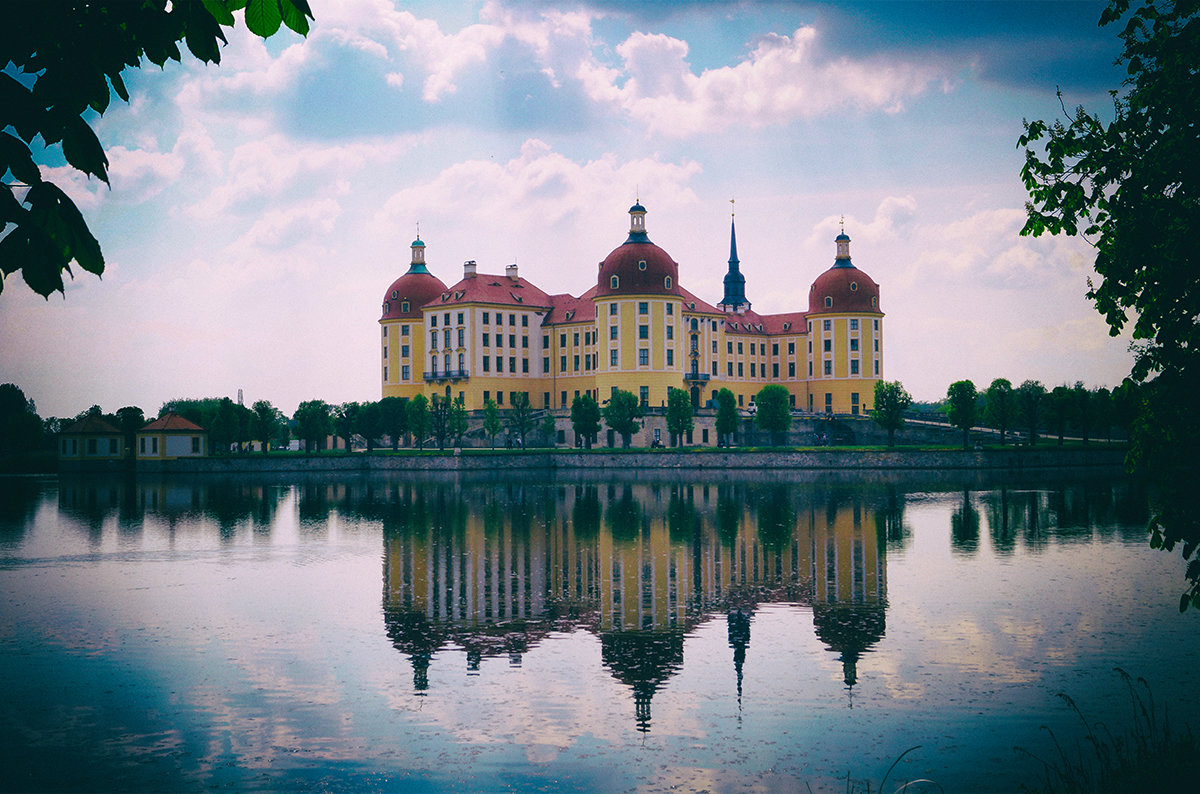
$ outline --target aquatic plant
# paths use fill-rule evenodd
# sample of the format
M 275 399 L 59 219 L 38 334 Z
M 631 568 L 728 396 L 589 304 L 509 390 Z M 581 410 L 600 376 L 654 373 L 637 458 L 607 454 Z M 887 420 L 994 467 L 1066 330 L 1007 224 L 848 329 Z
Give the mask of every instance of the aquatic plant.
M 1140 676 L 1136 680 L 1123 669 L 1114 668 L 1127 686 L 1132 713 L 1131 725 L 1117 735 L 1104 723 L 1090 721 L 1070 696 L 1061 692 L 1057 694 L 1077 716 L 1083 725 L 1084 734 L 1071 751 L 1065 748 L 1050 728 L 1041 726 L 1051 737 L 1056 757 L 1044 759 L 1020 746 L 1013 749 L 1036 760 L 1043 765 L 1043 776 L 1039 787 L 1029 790 L 1046 794 L 1087 792 L 1176 791 L 1191 790 L 1200 774 L 1200 743 L 1187 725 L 1182 732 L 1173 732 L 1166 708 L 1160 714 L 1148 683 Z

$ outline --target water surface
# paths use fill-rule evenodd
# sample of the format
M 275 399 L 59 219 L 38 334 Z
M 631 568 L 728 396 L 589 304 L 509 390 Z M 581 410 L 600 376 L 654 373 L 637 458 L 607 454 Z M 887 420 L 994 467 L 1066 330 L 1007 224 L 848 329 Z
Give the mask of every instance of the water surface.
M 1071 745 L 1080 725 L 1055 694 L 1067 691 L 1090 716 L 1121 728 L 1130 721 L 1129 697 L 1114 667 L 1147 677 L 1176 722 L 1200 725 L 1190 677 L 1200 665 L 1195 614 L 1177 614 L 1183 562 L 1146 546 L 1147 494 L 1124 479 L 989 481 L 968 475 L 743 475 L 709 473 L 533 479 L 392 476 L 210 479 L 0 479 L 0 656 L 7 690 L 0 704 L 0 786 L 7 789 L 140 790 L 248 789 L 411 790 L 845 790 L 845 776 L 878 782 L 895 758 L 917 745 L 892 771 L 892 782 L 929 777 L 947 791 L 1010 791 L 1038 781 L 1039 765 L 1013 746 L 1047 753 L 1049 728 Z

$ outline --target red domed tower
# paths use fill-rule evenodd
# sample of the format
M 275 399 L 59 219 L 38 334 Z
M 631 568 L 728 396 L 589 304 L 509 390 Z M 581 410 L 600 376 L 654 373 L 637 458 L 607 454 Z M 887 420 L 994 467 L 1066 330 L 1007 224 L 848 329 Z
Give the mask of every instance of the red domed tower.
M 596 387 L 602 405 L 614 389 L 631 391 L 648 406 L 664 405 L 670 389 L 683 387 L 686 364 L 683 353 L 682 319 L 685 293 L 679 287 L 679 266 L 666 251 L 649 240 L 645 225 L 646 208 L 636 202 L 629 210 L 630 226 L 628 238 L 601 262 L 594 292 L 597 331 L 604 351 L 597 360 Z
M 811 285 L 807 318 L 811 347 L 810 362 L 809 409 L 819 412 L 861 414 L 873 407 L 874 384 L 882 378 L 882 313 L 879 303 L 879 285 L 868 275 L 854 266 L 849 253 L 850 238 L 843 229 L 835 239 L 836 254 L 833 266 L 818 277 Z
M 427 269 L 425 261 L 425 244 L 418 236 L 411 245 L 411 259 L 409 269 L 392 283 L 385 293 L 382 305 L 381 326 L 382 357 L 381 368 L 383 397 L 396 396 L 410 398 L 423 391 L 424 329 L 422 307 L 445 292 L 446 285 Z

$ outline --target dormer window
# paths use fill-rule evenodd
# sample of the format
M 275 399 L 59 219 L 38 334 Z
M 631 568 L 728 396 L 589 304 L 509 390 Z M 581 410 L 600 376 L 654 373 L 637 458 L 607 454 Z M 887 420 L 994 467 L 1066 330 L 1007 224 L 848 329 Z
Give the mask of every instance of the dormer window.
M 833 304 L 833 299 L 830 295 L 825 298 L 825 308 L 832 308 Z
M 851 282 L 849 286 L 851 291 L 856 291 L 858 290 L 858 286 L 857 282 Z
M 647 264 L 646 260 L 639 260 L 638 267 L 640 271 L 645 271 L 647 268 Z
M 672 279 L 669 275 L 664 277 L 664 288 L 668 290 L 672 289 Z
M 401 304 L 401 311 L 404 313 L 408 313 L 410 310 L 410 303 L 407 301 L 403 301 Z
M 391 299 L 395 301 L 398 297 L 398 291 L 394 289 L 391 293 Z
M 876 308 L 877 306 L 877 298 L 873 296 L 871 299 L 871 304 L 872 308 Z
M 610 281 L 610 288 L 614 290 L 619 289 L 619 276 L 615 275 L 612 275 Z

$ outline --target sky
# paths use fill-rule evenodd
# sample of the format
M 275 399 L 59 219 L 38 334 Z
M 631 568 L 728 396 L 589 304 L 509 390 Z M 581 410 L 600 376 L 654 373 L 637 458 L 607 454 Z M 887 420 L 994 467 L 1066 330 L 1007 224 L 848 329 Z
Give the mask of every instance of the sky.
M 303 400 L 379 400 L 379 316 L 386 287 L 406 270 L 418 229 L 431 271 L 451 286 L 471 259 L 487 274 L 511 264 L 546 292 L 579 295 L 594 284 L 598 263 L 626 238 L 630 204 L 644 204 L 649 237 L 679 262 L 681 286 L 713 304 L 721 299 L 733 210 L 747 297 L 760 314 L 804 310 L 812 281 L 832 264 L 843 218 L 854 263 L 880 284 L 884 326 L 883 378 L 902 382 L 917 400 L 940 400 L 951 382 L 969 377 L 982 389 L 995 378 L 1115 387 L 1131 368 L 1128 337 L 1113 337 L 1086 295 L 1094 253 L 1083 238 L 1020 237 L 1026 197 L 1020 178 L 1022 119 L 1061 119 L 1063 104 L 1103 111 L 1122 79 L 1115 26 L 1097 27 L 1103 2 L 809 2 L 449 0 L 310 0 L 316 19 L 306 39 L 284 30 L 265 42 L 236 27 L 217 67 L 192 60 L 125 72 L 132 99 L 90 119 L 110 159 L 111 188 L 71 170 L 54 149 L 39 155 L 44 174 L 72 195 L 104 249 L 107 266 L 101 279 L 81 271 L 47 302 L 11 275 L 0 294 L 0 381 L 19 385 L 44 417 L 136 405 L 152 415 L 170 398 L 227 397 L 269 401 L 290 415 Z

